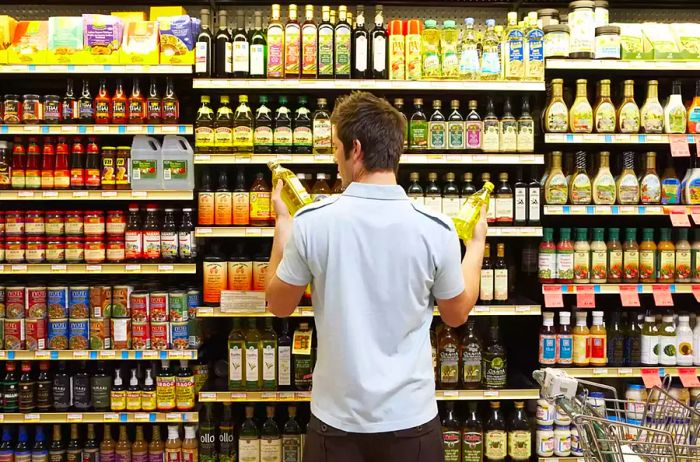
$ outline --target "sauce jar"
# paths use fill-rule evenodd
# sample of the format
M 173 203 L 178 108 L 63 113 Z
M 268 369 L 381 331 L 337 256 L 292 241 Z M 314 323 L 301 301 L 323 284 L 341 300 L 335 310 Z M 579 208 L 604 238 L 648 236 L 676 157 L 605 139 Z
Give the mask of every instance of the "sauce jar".
M 569 25 L 553 24 L 552 25 L 543 26 L 544 38 L 544 42 L 545 58 L 568 58 L 570 50 L 570 40 Z
M 123 236 L 110 236 L 108 240 L 106 252 L 106 258 L 109 263 L 121 263 L 125 261 L 125 241 Z
M 106 231 L 108 235 L 124 235 L 126 228 L 126 216 L 123 210 L 113 210 L 107 212 L 107 218 Z
M 568 23 L 570 30 L 570 58 L 581 59 L 593 59 L 595 46 L 595 29 L 594 2 L 591 0 L 578 0 L 570 3 L 569 6 L 570 12 L 568 16 Z
M 47 238 L 46 253 L 46 261 L 49 263 L 61 263 L 65 261 L 66 238 L 62 236 L 51 236 Z
M 20 99 L 19 95 L 13 94 L 8 94 L 4 96 L 3 109 L 3 122 L 6 124 L 19 124 L 21 121 L 21 110 Z
M 23 235 L 25 230 L 25 221 L 24 212 L 20 211 L 7 211 L 5 215 L 5 234 L 9 236 L 12 235 Z
M 5 213 L 4 211 L 0 211 L 0 236 L 3 236 L 5 233 Z
M 44 212 L 37 210 L 27 210 L 25 216 L 25 233 L 28 235 L 41 235 L 45 234 L 45 221 Z
M 64 213 L 61 211 L 47 211 L 45 218 L 45 226 L 46 234 L 51 235 L 61 235 L 65 234 L 65 230 Z
M 85 246 L 84 254 L 85 262 L 89 264 L 100 264 L 105 262 L 106 254 L 105 244 L 102 236 L 89 236 L 85 238 Z
M 105 215 L 103 211 L 85 211 L 84 216 L 84 234 L 88 236 L 93 236 L 97 235 L 102 236 L 105 232 Z
M 83 237 L 79 236 L 71 236 L 66 238 L 65 251 L 65 258 L 66 262 L 71 263 L 82 263 L 84 260 L 84 244 Z
M 5 261 L 6 247 L 6 243 L 4 237 L 0 236 L 0 262 L 4 262 Z
M 41 122 L 43 118 L 42 110 L 43 108 L 39 95 L 33 94 L 23 94 L 22 111 L 22 115 L 21 119 L 23 124 L 37 124 Z
M 50 124 L 57 124 L 61 122 L 61 108 L 60 97 L 57 95 L 47 95 L 44 97 L 43 108 L 43 119 L 45 123 Z
M 620 35 L 621 29 L 617 26 L 608 25 L 604 26 L 596 27 L 595 32 L 595 59 L 620 59 L 621 55 L 621 44 Z
M 84 231 L 83 212 L 81 211 L 65 211 L 65 235 L 81 236 L 84 234 L 83 229 Z
M 46 239 L 42 236 L 28 236 L 26 242 L 26 254 L 25 256 L 27 263 L 33 264 L 44 263 L 46 260 Z
M 24 237 L 20 236 L 9 236 L 6 241 L 6 247 L 5 258 L 8 263 L 23 263 L 25 259 L 26 246 Z

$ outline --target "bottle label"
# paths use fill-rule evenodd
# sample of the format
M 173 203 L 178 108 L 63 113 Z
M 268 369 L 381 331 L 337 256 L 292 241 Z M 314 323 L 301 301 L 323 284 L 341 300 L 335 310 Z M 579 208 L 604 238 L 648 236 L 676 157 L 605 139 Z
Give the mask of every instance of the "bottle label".
M 573 252 L 563 252 L 559 251 L 561 252 L 557 252 L 556 260 L 557 262 L 556 266 L 557 270 L 557 278 L 564 280 L 569 280 L 574 278 L 574 256 Z
M 240 383 L 243 379 L 243 354 L 240 346 L 236 344 L 232 345 L 229 345 L 229 382 L 236 382 Z
M 465 346 L 462 351 L 463 375 L 462 380 L 464 384 L 479 384 L 481 381 L 482 372 L 481 365 L 481 349 L 478 343 L 474 342 L 475 343 L 470 343 Z
M 588 250 L 580 250 L 574 252 L 574 279 L 578 280 L 587 281 L 590 279 L 590 266 L 589 259 L 590 255 Z
M 332 148 L 332 127 L 329 119 L 318 120 L 314 119 L 313 124 L 313 148 Z
M 368 42 L 366 36 L 358 36 L 355 41 L 355 59 L 354 66 L 357 71 L 362 72 L 367 71 L 368 67 Z
M 307 146 L 312 147 L 313 139 L 312 128 L 304 126 L 300 126 L 293 129 L 293 144 L 295 147 L 300 146 Z
M 513 220 L 513 197 L 500 198 L 496 197 L 495 201 L 496 221 L 499 222 L 511 223 Z
M 508 299 L 508 269 L 495 269 L 494 272 L 494 296 L 495 300 L 500 301 L 504 301 Z
M 383 73 L 386 69 L 386 40 L 384 36 L 379 35 L 375 37 L 373 42 L 372 49 L 373 57 L 372 66 L 374 71 L 378 73 Z
M 186 410 L 194 408 L 195 402 L 195 384 L 193 375 L 186 376 L 180 376 L 176 377 L 175 385 L 176 385 L 175 393 L 176 397 L 176 407 L 180 410 Z
M 459 379 L 458 368 L 458 360 L 459 358 L 457 345 L 453 344 L 447 344 L 440 352 L 440 382 L 443 384 L 457 384 Z
M 282 462 L 302 462 L 301 455 L 301 450 L 302 446 L 301 435 L 282 435 Z
M 232 65 L 234 74 L 238 72 L 247 74 L 249 71 L 249 45 L 247 41 L 233 41 L 233 61 Z
M 661 193 L 661 184 L 658 176 L 654 175 L 645 175 L 640 182 L 641 196 L 641 202 L 645 204 L 656 204 L 660 203 Z
M 284 73 L 284 64 L 283 60 L 284 48 L 284 33 L 281 27 L 270 27 L 267 35 L 268 45 L 267 70 L 267 76 L 271 78 L 282 78 Z
M 443 430 L 442 435 L 444 455 L 444 462 L 460 462 L 460 434 L 459 430 Z
M 183 447 L 181 451 L 182 455 L 182 462 L 198 462 L 198 456 L 197 458 L 198 449 L 196 448 L 185 448 Z M 134 462 L 133 459 L 132 462 Z
M 656 252 L 653 250 L 640 250 L 639 255 L 639 277 L 640 281 L 644 280 L 648 280 L 656 277 L 656 270 L 655 266 L 656 262 Z
M 114 449 L 113 449 L 109 451 L 101 450 L 99 452 L 99 461 L 102 462 L 115 462 L 115 454 Z M 156 462 L 163 462 L 162 459 L 161 460 Z
M 687 282 L 691 277 L 691 269 L 692 265 L 691 260 L 691 253 L 690 249 L 676 249 L 676 262 L 675 266 L 676 272 L 676 282 Z
M 165 450 L 165 461 L 168 462 L 182 462 L 181 448 L 174 449 L 170 449 L 166 447 Z M 128 462 L 130 461 L 125 461 Z
M 465 123 L 466 135 L 466 149 L 481 149 L 482 125 L 482 121 L 468 121 Z
M 135 180 L 141 180 L 158 179 L 158 160 L 154 159 L 148 159 L 138 160 L 132 159 L 132 178 Z
M 590 356 L 590 337 L 586 334 L 573 334 L 573 362 L 577 364 L 588 364 Z
M 625 279 L 635 279 L 639 277 L 639 252 L 636 250 L 624 250 L 623 254 L 624 276 Z
M 244 262 L 228 262 L 228 286 L 229 290 L 242 291 L 248 291 L 252 290 L 253 285 L 253 263 L 249 260 Z
M 226 191 L 214 193 L 214 205 L 215 215 L 214 222 L 218 225 L 230 225 L 232 218 L 232 193 Z
M 482 462 L 483 458 L 483 435 L 480 431 L 476 432 L 474 431 L 464 430 L 462 436 L 462 462 Z
M 608 254 L 608 279 L 617 280 L 622 279 L 623 269 L 623 254 L 622 250 L 611 250 Z
M 206 74 L 208 70 L 207 68 L 208 56 L 208 42 L 197 42 L 195 46 L 195 72 L 198 74 Z
M 529 460 L 531 456 L 531 433 L 526 430 L 510 430 L 508 437 L 508 453 L 511 458 L 515 460 Z
M 110 120 L 109 105 L 109 101 L 97 101 L 95 105 L 95 118 L 98 120 L 102 119 L 103 120 Z M 58 112 L 56 109 L 56 113 Z
M 491 430 L 486 432 L 485 439 L 485 455 L 487 458 L 496 460 L 505 459 L 507 452 L 507 435 L 505 431 L 497 430 Z
M 162 231 L 160 237 L 160 243 L 161 247 L 160 251 L 162 258 L 176 258 L 178 254 L 178 237 L 175 231 L 170 232 Z
M 292 146 L 293 140 L 293 134 L 292 129 L 288 126 L 281 126 L 274 129 L 274 137 L 273 142 L 275 146 Z
M 640 126 L 640 115 L 638 107 L 635 103 L 626 103 L 620 110 L 620 115 L 619 124 L 621 133 L 638 133 Z
M 591 350 L 590 357 L 591 361 L 595 361 L 596 364 L 604 364 L 607 360 L 607 354 L 606 335 L 591 334 L 589 338 L 590 338 Z
M 539 356 L 539 360 L 540 364 L 556 364 L 556 335 L 542 334 L 540 335 Z
M 273 146 L 273 131 L 271 127 L 267 126 L 256 126 L 254 133 L 254 146 Z
M 291 386 L 291 346 L 278 346 L 278 386 Z
M 215 138 L 214 145 L 218 147 L 229 147 L 233 146 L 233 129 L 229 126 L 217 126 L 215 130 Z
M 281 462 L 282 447 L 282 443 L 281 438 L 267 438 L 263 437 L 260 441 L 260 462 Z
M 495 76 L 499 75 L 501 70 L 500 59 L 498 51 L 484 51 L 482 54 L 482 61 L 481 72 L 482 76 Z
M 444 149 L 447 147 L 446 140 L 447 125 L 446 122 L 429 122 L 428 126 L 429 132 L 429 141 L 428 145 L 430 149 Z
M 556 356 L 558 364 L 571 364 L 573 360 L 573 336 L 570 334 L 561 334 L 557 336 L 557 349 Z
M 333 45 L 334 39 L 332 27 L 324 27 L 318 30 L 318 72 L 319 76 L 333 76 L 334 72 L 334 49 Z
M 523 187 L 516 187 L 514 197 L 514 221 L 521 223 L 525 222 L 527 219 L 527 189 Z
M 250 216 L 251 220 L 257 220 L 261 221 L 270 219 L 271 213 L 271 192 L 266 192 L 254 191 L 250 193 Z
M 141 398 L 141 409 L 145 411 L 152 411 L 156 409 L 157 406 L 156 393 L 155 389 L 151 391 L 147 390 L 142 390 L 140 400 Z
M 658 349 L 659 347 L 659 336 L 655 335 L 648 335 L 642 332 L 641 339 L 641 360 L 642 364 L 651 365 L 655 365 L 659 363 Z
M 448 149 L 464 149 L 465 145 L 465 127 L 464 122 L 460 121 L 450 121 L 447 128 L 448 134 Z
M 483 124 L 482 147 L 485 152 L 498 152 L 500 148 L 500 126 L 498 122 L 488 122 Z
M 254 142 L 254 134 L 253 130 L 251 126 L 239 125 L 234 128 L 233 135 L 233 145 L 239 148 L 243 148 L 252 149 Z
M 192 258 L 194 249 L 194 237 L 192 231 L 183 231 L 178 233 L 177 234 L 177 238 L 178 254 L 179 258 L 184 259 L 188 259 Z
M 265 45 L 255 44 L 250 45 L 250 73 L 252 76 L 256 76 L 260 77 L 265 75 Z
M 143 247 L 144 251 L 143 254 L 144 258 L 148 260 L 158 260 L 161 256 L 161 236 L 159 231 L 144 231 L 143 236 Z
M 256 439 L 239 438 L 239 462 L 261 462 L 261 448 L 260 439 L 254 438 Z
M 286 27 L 285 34 L 285 73 L 288 74 L 298 75 L 300 71 L 301 55 L 301 50 L 300 46 L 301 34 L 299 26 L 295 24 L 291 24 Z
M 259 372 L 259 353 L 257 345 L 251 345 L 247 346 L 246 345 L 244 367 L 245 365 L 245 378 L 247 383 L 254 383 L 258 382 Z
M 506 384 L 506 379 L 507 361 L 505 357 L 496 356 L 492 357 L 487 357 L 485 354 L 482 358 L 482 369 L 484 372 L 484 381 L 486 385 L 486 388 L 503 388 Z
M 157 408 L 160 410 L 170 410 L 174 408 L 176 404 L 175 393 L 176 388 L 175 377 L 171 376 L 157 377 L 156 382 L 157 385 L 156 390 Z
M 275 382 L 277 378 L 277 372 L 276 368 L 277 364 L 276 355 L 276 350 L 275 346 L 273 342 L 269 342 L 263 341 L 263 371 L 262 376 L 264 382 Z
M 599 281 L 605 281 L 607 277 L 607 250 L 597 250 L 591 251 L 591 279 Z
M 317 72 L 317 64 L 318 32 L 316 27 L 312 25 L 307 25 L 302 28 L 301 36 L 302 44 L 302 75 L 310 75 L 315 77 Z
M 460 209 L 463 202 L 459 197 L 442 197 L 442 213 L 450 217 L 454 217 L 458 215 Z
M 517 145 L 517 152 L 530 152 L 534 151 L 534 126 L 532 122 L 518 122 Z
M 163 159 L 163 178 L 165 181 L 178 180 L 187 180 L 189 176 L 188 160 L 169 160 Z
M 351 32 L 350 27 L 341 27 L 335 29 L 335 72 L 336 76 L 349 76 L 350 74 L 351 61 L 350 57 L 351 51 Z
M 522 79 L 524 74 L 524 37 L 522 31 L 517 29 L 509 31 L 506 44 L 507 48 L 507 56 L 506 77 Z
M 673 250 L 659 250 L 659 260 L 658 277 L 660 281 L 668 280 L 672 280 L 675 278 L 676 260 L 676 252 Z
M 94 119 L 94 108 L 91 100 L 85 100 L 81 99 L 78 106 L 79 108 L 79 118 L 85 120 Z
M 542 30 L 538 28 L 530 30 L 527 35 L 528 43 L 528 61 L 526 71 L 528 79 L 539 80 L 544 78 L 544 34 Z
M 424 149 L 428 147 L 428 122 L 422 120 L 410 121 L 409 132 L 409 144 L 411 149 Z

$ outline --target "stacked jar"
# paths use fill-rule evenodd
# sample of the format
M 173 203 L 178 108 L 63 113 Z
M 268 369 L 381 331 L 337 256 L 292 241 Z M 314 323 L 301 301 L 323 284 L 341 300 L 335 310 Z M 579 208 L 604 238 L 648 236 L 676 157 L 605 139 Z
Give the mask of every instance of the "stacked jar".
M 561 407 L 557 406 L 552 402 L 545 399 L 540 399 L 537 403 L 536 424 L 537 422 L 536 443 L 536 452 L 539 457 L 583 457 L 583 450 L 580 443 L 578 431 L 575 425 L 573 425 L 570 417 Z

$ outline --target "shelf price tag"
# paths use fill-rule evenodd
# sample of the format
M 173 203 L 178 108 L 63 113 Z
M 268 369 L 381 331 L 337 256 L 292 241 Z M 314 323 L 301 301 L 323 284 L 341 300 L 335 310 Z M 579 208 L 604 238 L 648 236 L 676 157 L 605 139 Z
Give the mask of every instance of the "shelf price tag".
M 696 284 L 694 284 L 691 286 L 691 290 L 696 300 L 696 302 L 699 302 L 700 304 L 700 285 Z
M 500 396 L 500 395 L 499 391 L 489 390 L 491 391 L 484 391 L 483 393 L 483 397 L 486 398 L 496 398 Z
M 580 308 L 595 308 L 595 301 L 594 286 L 577 286 L 576 292 L 577 306 Z
M 118 414 L 116 413 L 105 413 L 103 417 L 104 422 L 117 422 L 119 418 Z
M 655 368 L 642 368 L 641 371 L 642 377 L 645 387 L 649 389 L 655 386 L 661 387 L 662 383 L 661 378 L 659 374 L 659 369 Z
M 674 157 L 690 157 L 690 153 L 688 141 L 686 135 L 669 135 L 669 140 L 670 144 L 671 154 Z
M 557 285 L 544 285 L 544 302 L 546 307 L 553 308 L 563 308 L 563 296 L 561 290 L 561 286 Z
M 634 375 L 634 370 L 631 368 L 618 368 L 618 375 L 621 376 L 627 376 Z
M 682 383 L 685 388 L 696 388 L 700 387 L 700 381 L 698 378 L 698 369 L 690 367 L 692 368 L 678 368 L 678 374 L 680 379 Z
M 52 264 L 50 268 L 50 271 L 55 272 L 61 272 L 66 271 L 67 267 L 67 265 L 63 264 Z
M 659 284 L 652 285 L 652 290 L 655 303 L 658 306 L 674 306 L 673 301 L 669 285 Z
M 45 198 L 49 198 L 58 197 L 58 192 L 56 191 L 44 191 L 41 195 Z
M 27 271 L 27 265 L 12 265 L 11 267 L 11 271 L 16 272 L 23 272 Z
M 693 220 L 696 225 L 700 225 L 700 207 L 695 206 L 691 206 L 690 209 L 690 213 Z
M 691 225 L 690 220 L 686 212 L 686 210 L 682 209 L 675 208 L 670 210 L 669 216 L 671 220 L 672 225 L 675 227 L 690 227 Z
M 261 399 L 264 400 L 276 400 L 278 396 L 276 392 L 264 392 L 262 393 L 261 394 Z
M 639 307 L 640 305 L 639 294 L 638 294 L 636 285 L 620 285 L 619 287 L 622 306 L 629 307 Z
M 609 371 L 608 370 L 607 368 L 595 368 L 592 370 L 592 374 L 595 376 L 602 376 L 607 375 Z
M 455 390 L 446 390 L 442 392 L 444 398 L 455 398 L 455 399 L 459 397 L 459 392 Z
M 36 413 L 29 413 L 24 415 L 24 420 L 27 421 L 37 421 L 40 419 L 40 415 Z
M 279 392 L 278 395 L 279 400 L 293 400 L 294 398 L 294 393 L 292 392 Z
M 216 399 L 216 393 L 214 392 L 200 392 L 199 394 L 199 398 L 201 401 L 212 400 L 212 401 Z
M 67 414 L 67 421 L 72 422 L 82 422 L 83 418 L 83 414 L 77 413 L 71 413 Z
M 158 265 L 158 271 L 172 271 L 174 270 L 174 266 L 172 265 Z

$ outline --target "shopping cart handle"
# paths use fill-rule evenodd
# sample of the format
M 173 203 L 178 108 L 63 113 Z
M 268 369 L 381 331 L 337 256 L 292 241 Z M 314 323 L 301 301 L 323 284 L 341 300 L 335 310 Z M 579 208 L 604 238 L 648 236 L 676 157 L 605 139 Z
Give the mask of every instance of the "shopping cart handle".
M 547 368 L 543 370 L 538 370 L 533 372 L 533 377 L 541 386 L 541 393 L 544 398 L 551 399 L 562 397 L 573 399 L 576 395 L 578 385 L 578 381 L 574 378 L 570 377 L 566 372 L 558 369 Z

